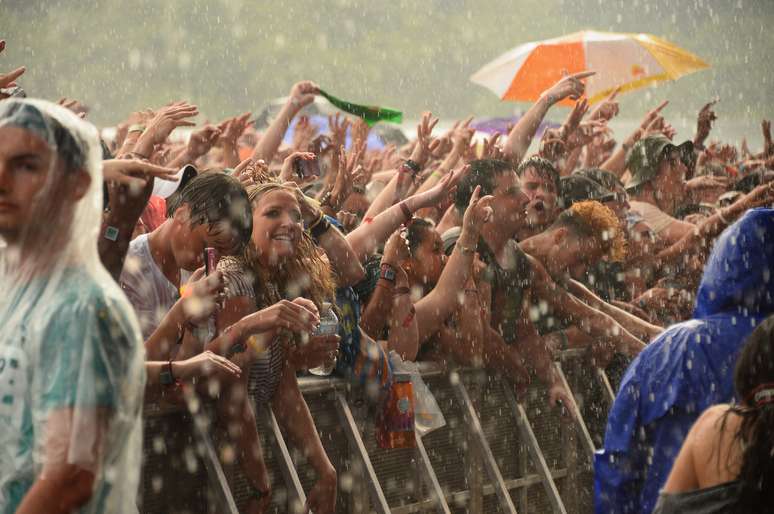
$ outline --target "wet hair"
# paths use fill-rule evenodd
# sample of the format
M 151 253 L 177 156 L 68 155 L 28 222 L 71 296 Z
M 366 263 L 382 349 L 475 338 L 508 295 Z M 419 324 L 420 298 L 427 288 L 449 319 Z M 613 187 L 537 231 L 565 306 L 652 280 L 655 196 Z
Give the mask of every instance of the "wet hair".
M 742 449 L 741 466 L 738 478 L 740 485 L 738 500 L 732 512 L 739 513 L 757 512 L 761 505 L 771 505 L 774 501 L 774 420 L 774 399 L 770 398 L 755 402 L 755 393 L 764 384 L 770 388 L 774 388 L 774 316 L 770 316 L 757 327 L 748 338 L 740 353 L 736 364 L 734 376 L 734 385 L 738 398 L 743 399 L 743 405 L 733 406 L 723 416 L 721 430 L 724 430 L 728 414 L 735 413 L 741 417 L 740 427 L 734 439 Z
M 426 237 L 427 229 L 434 229 L 434 223 L 422 218 L 413 218 L 408 226 L 406 233 L 406 241 L 407 241 L 410 253 L 413 257 L 416 250 Z
M 550 229 L 567 228 L 577 236 L 594 238 L 600 247 L 606 250 L 608 255 L 612 261 L 622 261 L 626 254 L 626 245 L 623 231 L 620 226 L 620 222 L 611 209 L 596 201 L 582 201 L 574 204 L 569 208 L 563 211 L 552 225 Z
M 516 171 L 521 178 L 528 168 L 534 169 L 537 175 L 547 180 L 553 184 L 556 192 L 558 193 L 560 189 L 560 175 L 553 163 L 547 159 L 536 155 L 534 155 L 523 161 L 518 167 Z
M 306 231 L 302 231 L 293 256 L 283 261 L 278 270 L 268 270 L 259 262 L 257 249 L 251 240 L 246 247 L 242 256 L 250 269 L 255 273 L 254 291 L 260 308 L 273 304 L 289 296 L 297 296 L 291 293 L 293 289 L 302 289 L 320 310 L 324 302 L 333 302 L 336 286 L 330 264 L 322 258 L 317 246 Z M 294 187 L 275 182 L 266 182 L 256 185 L 248 186 L 247 193 L 250 204 L 254 206 L 268 193 L 276 191 L 285 191 L 295 196 L 299 204 L 310 201 Z
M 238 180 L 222 173 L 203 173 L 192 179 L 179 194 L 169 198 L 167 206 L 167 217 L 171 217 L 178 208 L 184 204 L 189 206 L 192 225 L 213 224 L 223 221 L 228 222 L 235 229 L 242 244 L 248 243 L 252 233 L 252 212 L 247 193 Z
M 467 176 L 462 179 L 458 185 L 454 200 L 455 206 L 459 212 L 464 212 L 468 205 L 473 192 L 477 186 L 481 186 L 481 197 L 492 194 L 496 185 L 496 178 L 504 173 L 513 171 L 511 164 L 506 161 L 497 159 L 481 159 L 472 161 L 469 164 L 471 168 Z

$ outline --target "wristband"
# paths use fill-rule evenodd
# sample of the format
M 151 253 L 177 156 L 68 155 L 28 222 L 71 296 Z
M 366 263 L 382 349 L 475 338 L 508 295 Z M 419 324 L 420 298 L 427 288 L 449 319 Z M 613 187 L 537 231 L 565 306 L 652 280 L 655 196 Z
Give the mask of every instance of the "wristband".
M 325 216 L 321 214 L 321 218 L 310 228 L 310 233 L 311 237 L 315 240 L 319 240 L 322 235 L 330 229 L 331 224 Z
M 164 386 L 179 385 L 179 380 L 175 378 L 172 369 L 172 362 L 171 358 L 166 364 L 164 368 L 159 375 L 161 384 Z
M 119 234 L 119 230 L 117 227 L 111 226 L 107 226 L 104 233 L 104 238 L 113 242 L 116 242 L 118 238 Z
M 380 271 L 379 278 L 386 280 L 394 284 L 396 277 L 396 272 L 393 266 L 387 263 L 383 263 L 380 267 Z
M 400 201 L 399 206 L 407 221 L 411 219 L 413 215 L 409 208 L 406 206 L 405 201 Z
M 421 168 L 418 163 L 410 159 L 409 159 L 404 162 L 404 166 L 406 167 L 414 174 L 418 173 L 421 169 Z

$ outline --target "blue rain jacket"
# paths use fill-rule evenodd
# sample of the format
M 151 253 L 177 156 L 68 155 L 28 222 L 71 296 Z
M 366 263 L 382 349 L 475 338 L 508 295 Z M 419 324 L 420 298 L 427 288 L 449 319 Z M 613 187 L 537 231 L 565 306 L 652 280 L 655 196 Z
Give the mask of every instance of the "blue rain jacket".
M 603 448 L 595 454 L 595 511 L 599 514 L 650 514 L 688 431 L 701 412 L 713 404 L 729 402 L 733 399 L 733 372 L 739 349 L 757 324 L 774 312 L 774 209 L 755 209 L 749 211 L 719 237 L 706 265 L 697 296 L 693 319 L 671 326 L 641 352 L 629 366 L 609 414 Z

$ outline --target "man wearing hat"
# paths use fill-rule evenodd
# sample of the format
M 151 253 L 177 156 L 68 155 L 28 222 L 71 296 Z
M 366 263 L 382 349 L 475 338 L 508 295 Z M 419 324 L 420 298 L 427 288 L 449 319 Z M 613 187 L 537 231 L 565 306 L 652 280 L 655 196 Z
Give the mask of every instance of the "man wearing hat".
M 690 140 L 678 146 L 674 145 L 663 135 L 645 137 L 634 145 L 626 163 L 632 178 L 626 183 L 626 189 L 632 199 L 630 203 L 632 210 L 640 214 L 658 237 L 668 244 L 674 243 L 696 227 L 691 224 L 675 219 L 673 215 L 686 197 L 685 179 L 692 174 L 695 164 L 693 144 Z

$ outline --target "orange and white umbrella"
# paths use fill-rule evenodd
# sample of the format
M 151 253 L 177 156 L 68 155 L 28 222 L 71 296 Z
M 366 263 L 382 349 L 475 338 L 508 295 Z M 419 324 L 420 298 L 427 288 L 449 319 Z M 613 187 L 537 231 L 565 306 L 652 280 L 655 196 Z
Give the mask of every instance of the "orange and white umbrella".
M 710 67 L 703 60 L 665 40 L 646 34 L 614 33 L 590 31 L 583 31 L 553 39 L 523 44 L 498 57 L 471 76 L 471 81 L 491 90 L 503 100 L 524 101 L 536 101 L 542 92 L 549 88 L 561 78 L 563 73 L 573 74 L 585 70 L 596 70 L 596 75 L 586 79 L 586 95 L 591 103 L 602 99 L 619 86 L 623 92 L 668 80 L 673 80 L 690 73 Z M 569 105 L 574 103 L 567 99 L 562 103 Z

